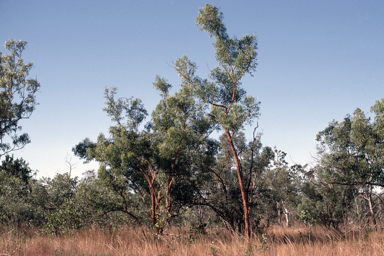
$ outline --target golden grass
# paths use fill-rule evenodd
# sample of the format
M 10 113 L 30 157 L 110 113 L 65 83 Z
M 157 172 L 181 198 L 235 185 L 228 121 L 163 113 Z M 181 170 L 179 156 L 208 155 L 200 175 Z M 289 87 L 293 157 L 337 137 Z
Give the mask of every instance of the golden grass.
M 65 235 L 55 236 L 37 233 L 30 230 L 22 232 L 2 228 L 0 238 L 0 255 L 25 255 L 32 256 L 37 255 L 41 256 L 48 255 L 68 256 L 87 255 L 124 255 L 128 256 L 139 255 L 173 256 L 202 255 L 228 256 L 249 255 L 347 255 L 384 255 L 384 232 L 359 233 L 351 232 L 345 234 L 319 227 L 314 228 L 311 233 L 311 240 L 309 244 L 307 229 L 303 227 L 284 228 L 276 226 L 269 230 L 267 236 L 253 237 L 251 248 L 247 248 L 245 241 L 241 236 L 234 235 L 224 230 L 211 231 L 206 236 L 190 237 L 188 232 L 183 232 L 173 229 L 168 234 L 159 239 L 148 231 L 146 239 L 139 230 L 125 229 L 109 231 L 96 228 L 74 232 Z

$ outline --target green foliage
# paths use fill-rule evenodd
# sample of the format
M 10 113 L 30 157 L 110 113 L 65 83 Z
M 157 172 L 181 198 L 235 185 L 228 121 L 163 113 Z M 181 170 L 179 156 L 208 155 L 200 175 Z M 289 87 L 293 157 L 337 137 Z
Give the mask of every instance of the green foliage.
M 75 200 L 66 200 L 62 205 L 53 212 L 47 216 L 47 222 L 44 226 L 44 229 L 50 233 L 52 232 L 57 233 L 81 228 L 85 225 L 84 221 L 90 217 L 88 212 L 84 208 L 80 207 Z
M 300 221 L 301 219 L 304 223 L 309 225 L 312 226 L 316 223 L 316 219 L 307 211 L 306 210 L 302 210 L 300 213 Z
M 265 179 L 264 187 L 265 187 L 270 198 L 270 200 L 265 203 L 266 207 L 270 209 L 268 212 L 269 216 L 278 217 L 279 224 L 282 220 L 284 214 L 285 217 L 286 225 L 290 225 L 289 224 L 290 215 L 295 212 L 295 210 L 300 200 L 298 195 L 299 193 L 299 183 L 297 178 L 297 174 L 295 168 L 297 166 L 289 167 L 287 162 L 285 161 L 286 153 L 280 150 L 274 149 L 274 157 L 270 165 L 263 178 Z
M 211 74 L 219 81 L 225 84 L 228 80 L 239 81 L 246 72 L 250 73 L 256 69 L 256 55 L 257 43 L 255 35 L 246 35 L 241 39 L 231 38 L 227 33 L 226 27 L 223 22 L 223 15 L 218 8 L 207 3 L 204 8 L 199 9 L 199 16 L 195 19 L 198 26 L 202 29 L 200 30 L 208 32 L 210 37 L 215 37 L 214 45 L 216 50 L 216 58 L 224 70 L 217 68 L 213 70 Z
M 13 156 L 6 155 L 5 159 L 3 160 L 1 165 L 0 168 L 0 172 L 4 172 L 5 174 L 3 175 L 7 175 L 19 178 L 20 180 L 26 184 L 28 184 L 29 180 L 32 178 L 33 172 L 29 167 L 25 160 L 21 159 L 16 159 L 15 160 Z
M 43 180 L 49 193 L 50 202 L 49 202 L 52 206 L 53 207 L 58 208 L 68 200 L 72 198 L 75 194 L 76 187 L 78 183 L 77 177 L 73 178 L 69 177 L 69 174 L 65 173 L 67 174 L 58 174 L 52 179 L 48 178 Z
M 16 159 L 7 155 L 0 167 L 0 223 L 7 225 L 14 225 L 18 226 L 25 225 L 29 226 L 32 225 L 40 225 L 42 220 L 42 211 L 35 203 L 36 199 L 35 194 L 39 187 L 40 183 L 32 178 L 33 171 L 29 168 L 27 163 L 22 159 Z
M 334 228 L 338 228 L 339 224 L 344 222 L 352 217 L 351 215 L 352 205 L 357 195 L 358 197 L 357 190 L 352 187 L 346 186 L 345 187 L 336 185 L 330 186 L 324 186 L 323 177 L 320 177 L 320 179 L 316 181 L 314 180 L 310 182 L 306 181 L 302 182 L 301 186 L 301 190 L 304 195 L 296 211 L 300 214 L 303 210 L 308 212 L 316 219 L 317 223 L 328 227 L 332 225 Z
M 94 225 L 111 228 L 121 226 L 126 222 L 123 216 L 115 213 L 123 208 L 114 195 L 106 185 L 100 180 L 96 179 L 94 172 L 87 172 L 88 177 L 79 183 L 76 178 L 70 178 L 68 174 L 57 174 L 54 179 L 48 181 L 47 186 L 49 197 L 49 203 L 52 207 L 46 216 L 46 220 L 43 229 L 49 233 L 61 233 Z
M 111 120 L 115 122 L 120 126 L 124 126 L 129 129 L 137 130 L 142 121 L 144 120 L 147 115 L 147 112 L 142 104 L 140 99 L 126 98 L 120 98 L 115 101 L 115 95 L 117 92 L 117 88 L 108 89 L 108 87 L 105 91 L 105 96 L 107 100 L 106 105 L 108 106 L 103 109 L 111 118 Z M 126 123 L 123 122 L 126 117 Z
M 85 179 L 71 178 L 69 174 L 58 174 L 53 178 L 33 179 L 33 172 L 25 161 L 5 154 L 24 147 L 29 141 L 28 135 L 18 133 L 21 128 L 17 121 L 29 118 L 36 106 L 35 95 L 40 86 L 36 80 L 27 78 L 33 63 L 24 64 L 21 55 L 27 42 L 10 40 L 5 45 L 10 54 L 0 56 L 0 157 L 6 155 L 0 166 L 0 223 L 18 226 L 30 226 L 43 227 L 48 233 L 63 233 L 95 225 L 111 229 L 124 225 L 139 227 L 151 227 L 156 238 L 162 240 L 170 225 L 189 227 L 189 231 L 184 231 L 188 242 L 214 231 L 214 227 L 223 226 L 234 232 L 243 233 L 250 237 L 250 225 L 259 236 L 263 252 L 269 249 L 266 232 L 271 222 L 280 221 L 284 214 L 288 225 L 291 214 L 308 225 L 309 240 L 312 226 L 316 224 L 338 228 L 340 223 L 371 223 L 365 217 L 370 214 L 373 224 L 382 217 L 383 196 L 377 193 L 379 187 L 384 187 L 384 99 L 377 101 L 371 110 L 374 115 L 373 121 L 360 108 L 340 122 L 334 121 L 317 134 L 319 157 L 317 165 L 307 170 L 307 166 L 294 165 L 290 167 L 285 160 L 286 152 L 262 146 L 260 133 L 256 133 L 257 125 L 250 141 L 243 132 L 246 125 L 252 125 L 255 119 L 259 117 L 259 103 L 254 97 L 247 94 L 241 83 L 243 77 L 256 71 L 257 41 L 254 34 L 244 36 L 240 39 L 229 36 L 223 21 L 223 15 L 218 8 L 206 3 L 195 20 L 200 29 L 214 39 L 215 56 L 218 64 L 204 79 L 196 75 L 197 65 L 185 56 L 175 62 L 176 73 L 181 77 L 181 89 L 170 95 L 171 86 L 164 77 L 156 76 L 153 86 L 162 97 L 150 115 L 139 98 L 117 98 L 117 88 L 105 89 L 106 104 L 104 110 L 112 121 L 108 134 L 100 134 L 95 142 L 86 138 L 72 149 L 75 154 L 86 161 L 96 161 L 100 163 L 99 172 L 87 171 Z M 210 136 L 213 131 L 223 132 L 217 141 Z M 254 249 L 249 243 L 245 255 L 253 255 Z M 218 250 L 212 243 L 211 254 L 216 255 Z
M 216 214 L 217 222 L 222 224 L 227 228 L 233 231 L 241 232 L 243 228 L 244 217 L 241 194 L 238 184 L 238 180 L 237 173 L 233 170 L 234 162 L 231 149 L 228 145 L 228 141 L 225 136 L 220 136 L 221 143 L 218 148 L 215 166 L 210 169 L 210 175 L 202 184 L 197 203 L 208 207 Z M 260 141 L 260 137 L 256 137 L 254 142 L 247 143 L 243 133 L 239 133 L 234 139 L 234 143 L 241 153 L 240 155 L 242 167 L 244 172 L 244 180 L 248 197 L 252 199 L 249 204 L 251 218 L 255 220 L 262 215 L 268 216 L 271 202 L 273 204 L 273 198 L 268 187 L 265 174 L 267 173 L 274 158 L 274 152 L 268 147 L 263 148 Z M 263 225 L 256 223 L 251 223 L 256 231 L 264 232 Z
M 246 236 L 249 242 L 250 235 L 249 214 L 249 208 L 248 204 L 252 201 L 252 196 L 248 196 L 249 185 L 242 179 L 246 176 L 239 158 L 240 150 L 236 148 L 233 141 L 239 131 L 240 133 L 245 125 L 251 125 L 255 118 L 259 117 L 259 103 L 251 96 L 246 94 L 245 90 L 241 86 L 241 78 L 247 73 L 252 75 L 252 72 L 256 70 L 256 57 L 257 41 L 255 35 L 246 35 L 239 39 L 230 37 L 223 22 L 223 15 L 218 8 L 206 3 L 205 7 L 199 10 L 199 16 L 195 19 L 198 26 L 204 31 L 208 32 L 209 36 L 216 38 L 213 44 L 216 50 L 216 58 L 218 65 L 209 73 L 209 79 L 203 79 L 195 75 L 197 65 L 184 56 L 176 61 L 175 66 L 177 73 L 181 77 L 183 86 L 193 88 L 193 93 L 198 99 L 206 113 L 211 119 L 213 123 L 223 130 L 227 138 L 228 142 L 236 168 L 239 190 L 241 197 L 241 201 L 243 208 L 242 213 L 244 221 Z M 250 180 L 252 177 L 252 166 L 250 169 Z
M 212 132 L 213 128 L 209 118 L 205 117 L 200 105 L 195 100 L 191 88 L 185 87 L 173 95 L 168 95 L 168 91 L 171 86 L 163 78 L 157 77 L 154 85 L 163 98 L 152 113 L 152 120 L 145 125 L 144 129 L 140 129 L 140 125 L 144 120 L 147 113 L 139 99 L 125 98 L 115 99 L 116 89 L 106 89 L 105 96 L 107 101 L 105 110 L 116 125 L 110 127 L 110 138 L 101 134 L 95 143 L 86 139 L 73 149 L 77 155 L 87 160 L 95 160 L 101 163 L 98 177 L 106 183 L 120 199 L 120 203 L 124 206 L 120 209 L 139 223 L 143 221 L 142 217 L 149 216 L 153 226 L 158 224 L 156 213 L 163 205 L 167 211 L 169 216 L 177 215 L 182 206 L 192 200 L 193 193 L 196 189 L 196 182 L 203 176 L 198 176 L 205 170 L 201 167 L 213 162 L 214 143 L 206 137 Z M 146 213 L 140 213 L 137 208 L 131 206 L 137 204 L 137 198 L 141 203 L 140 210 L 148 209 Z M 135 193 L 134 197 L 131 192 Z
M 177 60 L 175 64 L 177 73 L 182 79 L 182 84 L 187 85 L 192 87 L 197 97 L 207 104 L 211 105 L 211 109 L 210 116 L 225 129 L 233 131 L 237 131 L 242 128 L 246 124 L 251 124 L 254 118 L 258 117 L 259 113 L 259 103 L 251 96 L 246 96 L 246 92 L 241 87 L 241 78 L 247 73 L 251 74 L 256 68 L 256 55 L 257 43 L 255 35 L 246 35 L 242 39 L 230 38 L 226 32 L 226 28 L 223 22 L 223 14 L 218 12 L 218 8 L 206 3 L 205 7 L 199 10 L 199 15 L 196 19 L 196 23 L 201 27 L 201 30 L 208 32 L 210 36 L 214 36 L 215 40 L 214 44 L 216 51 L 216 58 L 219 65 L 211 71 L 209 77 L 212 81 L 195 76 L 196 64 L 192 62 L 185 56 Z
M 0 214 L 1 222 L 5 224 L 9 224 L 19 226 L 23 222 L 30 219 L 33 214 L 32 206 L 28 201 L 28 189 L 22 181 L 16 177 L 1 175 L 0 192 Z
M 337 182 L 343 185 L 371 185 L 384 187 L 383 179 L 384 175 L 382 171 L 384 166 L 383 155 L 384 157 L 383 133 L 380 108 L 380 101 L 378 101 L 372 109 L 376 113 L 375 122 L 370 122 L 370 118 L 366 117 L 364 113 L 360 109 L 356 109 L 353 116 L 348 116 L 341 122 L 334 121 L 323 131 L 319 132 L 317 139 L 327 151 L 320 152 L 322 155 L 322 170 L 331 182 Z
M 328 195 L 335 194 L 334 198 L 342 199 L 342 202 L 332 205 L 333 211 L 338 210 L 341 214 L 345 216 L 348 209 L 353 207 L 354 197 L 358 195 L 365 199 L 368 205 L 367 209 L 375 226 L 376 224 L 376 208 L 378 205 L 374 201 L 378 199 L 375 195 L 375 187 L 384 187 L 384 161 L 383 112 L 383 99 L 375 103 L 371 110 L 375 115 L 374 121 L 367 117 L 363 111 L 356 109 L 352 116 L 347 115 L 342 122 L 332 121 L 326 129 L 318 133 L 317 140 L 321 143 L 319 149 L 320 161 L 318 166 L 314 168 L 313 172 L 319 179 L 323 191 L 328 190 L 322 195 Z M 349 188 L 341 189 L 340 186 Z
M 29 118 L 34 110 L 36 105 L 35 95 L 40 86 L 36 79 L 32 79 L 28 78 L 29 73 L 33 65 L 32 62 L 25 64 L 21 54 L 23 52 L 27 43 L 23 41 L 15 41 L 11 38 L 5 45 L 6 50 L 10 51 L 10 53 L 2 55 L 0 51 L 0 157 L 14 150 L 22 149 L 30 140 L 27 133 L 18 134 L 18 132 L 22 127 L 17 124 L 20 120 Z

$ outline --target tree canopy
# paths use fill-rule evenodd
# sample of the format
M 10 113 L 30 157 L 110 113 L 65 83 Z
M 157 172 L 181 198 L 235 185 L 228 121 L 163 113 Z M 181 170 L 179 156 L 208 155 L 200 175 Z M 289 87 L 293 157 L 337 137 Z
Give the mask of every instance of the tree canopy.
M 19 134 L 21 127 L 18 123 L 20 120 L 29 118 L 34 110 L 37 104 L 35 97 L 36 92 L 39 90 L 40 86 L 36 79 L 27 78 L 34 63 L 30 62 L 25 64 L 21 54 L 23 52 L 27 43 L 24 41 L 15 41 L 12 39 L 5 43 L 5 47 L 10 53 L 3 55 L 0 52 L 0 157 L 13 151 L 23 148 L 30 140 L 27 133 Z

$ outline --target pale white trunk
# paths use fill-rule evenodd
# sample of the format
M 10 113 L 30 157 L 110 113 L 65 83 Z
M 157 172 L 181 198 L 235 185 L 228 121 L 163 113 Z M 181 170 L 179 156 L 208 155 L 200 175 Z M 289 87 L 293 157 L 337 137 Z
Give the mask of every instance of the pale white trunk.
M 372 185 L 370 185 L 369 188 L 369 193 L 368 197 L 369 207 L 372 218 L 373 224 L 377 232 L 377 229 L 376 216 L 372 202 Z
M 286 226 L 289 227 L 289 217 L 290 213 L 288 209 L 286 208 L 284 208 L 284 212 L 286 220 Z

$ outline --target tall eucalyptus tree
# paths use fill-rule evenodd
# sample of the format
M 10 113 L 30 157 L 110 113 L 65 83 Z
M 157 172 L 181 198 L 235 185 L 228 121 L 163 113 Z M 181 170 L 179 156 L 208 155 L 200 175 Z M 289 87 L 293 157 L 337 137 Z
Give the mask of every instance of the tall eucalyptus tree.
M 246 91 L 241 86 L 241 80 L 245 74 L 252 74 L 256 70 L 257 42 L 255 34 L 246 35 L 239 39 L 231 37 L 227 34 L 227 30 L 223 22 L 223 15 L 218 8 L 206 3 L 205 7 L 200 9 L 196 22 L 202 31 L 208 32 L 209 36 L 215 38 L 214 46 L 216 50 L 216 59 L 219 65 L 211 71 L 209 75 L 210 80 L 198 77 L 195 73 L 197 66 L 185 56 L 176 61 L 175 65 L 178 73 L 182 80 L 183 85 L 193 88 L 193 92 L 204 104 L 209 105 L 211 109 L 208 114 L 216 124 L 219 124 L 227 139 L 233 158 L 236 169 L 239 187 L 241 192 L 244 216 L 245 234 L 248 241 L 250 237 L 249 210 L 249 199 L 247 189 L 247 185 L 244 179 L 244 171 L 239 156 L 239 151 L 234 143 L 234 139 L 239 132 L 243 129 L 246 124 L 252 124 L 253 120 L 259 116 L 259 103 L 252 96 L 246 95 Z

